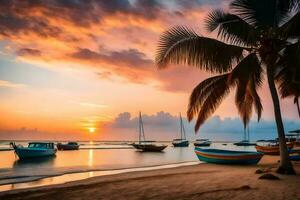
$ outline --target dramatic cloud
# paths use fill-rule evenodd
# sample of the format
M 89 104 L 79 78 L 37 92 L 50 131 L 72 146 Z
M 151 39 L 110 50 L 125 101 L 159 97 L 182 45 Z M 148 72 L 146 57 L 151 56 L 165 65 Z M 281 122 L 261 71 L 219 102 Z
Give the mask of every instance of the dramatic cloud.
M 123 81 L 145 84 L 150 84 L 157 88 L 174 92 L 188 90 L 201 77 L 200 72 L 196 73 L 174 68 L 166 73 L 157 74 L 153 61 L 158 38 L 163 31 L 175 25 L 187 25 L 196 28 L 202 27 L 201 20 L 211 8 L 222 6 L 215 3 L 198 1 L 176 1 L 138 0 L 133 1 L 121 0 L 106 1 L 102 0 L 84 0 L 72 1 L 68 0 L 30 1 L 14 0 L 10 1 L 0 0 L 0 39 L 8 40 L 8 54 L 14 53 L 23 60 L 34 63 L 51 62 L 69 63 L 86 67 L 91 67 L 99 74 L 99 78 L 113 80 L 116 76 Z M 192 76 L 189 80 L 176 77 L 181 73 Z M 58 66 L 55 64 L 46 66 Z M 199 24 L 194 23 L 199 20 Z
M 17 52 L 18 55 L 21 56 L 29 56 L 38 57 L 42 56 L 42 54 L 40 50 L 27 48 L 21 48 L 23 49 L 19 49 Z
M 201 127 L 199 132 L 196 136 L 193 129 L 195 122 L 189 123 L 186 118 L 183 118 L 184 125 L 189 138 L 194 139 L 198 137 L 221 138 L 224 140 L 237 140 L 243 136 L 243 126 L 242 121 L 238 118 L 225 118 L 223 119 L 219 116 L 213 116 Z M 155 136 L 161 136 L 165 138 L 171 139 L 178 136 L 179 128 L 179 117 L 166 112 L 161 111 L 153 115 L 142 115 L 144 126 L 146 130 L 146 134 L 149 132 Z M 276 125 L 274 121 L 270 121 L 262 119 L 260 122 L 255 121 L 251 121 L 249 126 L 250 128 L 251 137 L 254 139 L 269 139 L 276 138 L 277 134 Z M 128 129 L 135 130 L 138 125 L 138 117 L 132 117 L 129 112 L 125 112 L 118 115 L 113 122 L 106 124 L 106 128 L 113 129 Z M 290 130 L 296 129 L 300 127 L 300 122 L 291 120 L 284 120 L 284 124 L 286 132 Z

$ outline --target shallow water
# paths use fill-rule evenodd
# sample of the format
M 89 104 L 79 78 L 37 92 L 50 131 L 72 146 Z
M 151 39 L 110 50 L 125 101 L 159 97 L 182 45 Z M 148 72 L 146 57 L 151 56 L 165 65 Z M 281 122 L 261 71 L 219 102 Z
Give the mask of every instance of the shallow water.
M 46 182 L 39 179 L 51 176 L 58 176 L 65 174 L 83 172 L 90 172 L 74 176 L 66 176 L 61 180 L 77 180 L 83 177 L 87 178 L 97 171 L 101 174 L 105 170 L 108 174 L 107 170 L 126 169 L 181 163 L 188 162 L 199 162 L 194 152 L 194 147 L 192 144 L 188 147 L 182 148 L 175 148 L 170 145 L 162 152 L 138 152 L 129 145 L 123 144 L 114 144 L 104 143 L 98 144 L 88 143 L 84 145 L 81 145 L 81 149 L 77 151 L 58 151 L 55 157 L 25 161 L 18 160 L 13 151 L 0 151 L 0 156 L 1 160 L 0 165 L 0 185 L 7 185 L 0 188 L 21 188 L 9 184 L 39 180 L 38 183 L 40 182 L 48 184 L 61 183 L 55 178 L 48 178 Z M 237 147 L 231 144 L 224 145 L 221 143 L 213 143 L 211 147 L 214 148 L 240 150 L 254 150 L 254 147 Z M 25 183 L 26 187 L 37 184 L 29 183 Z

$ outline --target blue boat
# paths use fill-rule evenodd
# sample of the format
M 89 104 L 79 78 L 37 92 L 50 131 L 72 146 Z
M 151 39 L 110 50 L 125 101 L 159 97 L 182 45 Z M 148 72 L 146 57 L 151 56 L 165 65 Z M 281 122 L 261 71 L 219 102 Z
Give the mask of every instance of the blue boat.
M 219 149 L 206 149 L 195 147 L 195 152 L 199 160 L 202 161 L 210 163 L 221 164 L 257 164 L 260 160 L 262 158 L 263 154 L 258 152 L 244 151 L 221 150 Z
M 291 155 L 289 156 L 290 160 L 295 161 L 300 161 L 300 154 L 296 155 Z
M 16 154 L 18 155 L 19 159 L 29 159 L 45 157 L 53 156 L 55 155 L 57 150 L 55 147 L 54 143 L 50 142 L 30 142 L 28 145 L 28 147 L 24 147 L 19 145 L 15 145 L 15 143 L 11 143 L 11 144 L 13 147 Z
M 180 118 L 180 135 L 181 135 L 180 139 L 174 139 L 172 143 L 174 147 L 187 147 L 189 146 L 189 142 L 190 141 L 186 140 L 186 135 L 182 119 L 181 114 L 179 114 Z

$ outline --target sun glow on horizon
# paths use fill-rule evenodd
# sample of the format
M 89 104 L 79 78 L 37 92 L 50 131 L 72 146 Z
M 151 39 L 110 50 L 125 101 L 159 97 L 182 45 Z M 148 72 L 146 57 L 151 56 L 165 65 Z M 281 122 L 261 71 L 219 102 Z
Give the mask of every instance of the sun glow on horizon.
M 95 127 L 90 127 L 88 128 L 89 132 L 90 133 L 94 133 L 96 129 Z

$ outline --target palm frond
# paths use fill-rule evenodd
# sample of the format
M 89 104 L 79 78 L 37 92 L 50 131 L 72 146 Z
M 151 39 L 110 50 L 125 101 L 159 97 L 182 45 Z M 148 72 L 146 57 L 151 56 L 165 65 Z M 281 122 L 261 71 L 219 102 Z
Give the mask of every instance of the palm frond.
M 262 70 L 259 60 L 255 53 L 251 53 L 245 57 L 232 71 L 230 75 L 229 81 L 233 81 L 237 80 L 242 81 L 249 81 L 249 77 L 255 77 L 254 82 L 260 86 L 262 82 L 261 76 Z
M 213 77 L 208 80 L 206 80 L 199 84 L 194 90 L 191 96 L 189 106 L 188 112 L 189 120 L 192 120 L 193 118 L 197 113 L 198 111 L 198 116 L 196 122 L 195 128 L 195 132 L 197 132 L 206 119 L 212 115 L 212 114 L 217 108 L 221 103 L 225 96 L 229 93 L 230 89 L 230 85 L 228 81 L 229 74 L 224 74 L 219 76 Z
M 255 53 L 251 53 L 240 62 L 232 71 L 229 77 L 229 82 L 234 82 L 237 88 L 236 91 L 235 102 L 238 109 L 240 115 L 243 121 L 245 129 L 249 122 L 252 114 L 253 103 L 258 116 L 258 121 L 261 118 L 262 106 L 260 99 L 257 93 L 257 88 L 261 86 L 262 80 L 262 69 L 260 65 L 259 61 Z
M 251 24 L 255 25 L 257 27 L 277 27 L 280 22 L 285 18 L 286 18 L 290 11 L 294 8 L 295 0 L 235 0 L 231 3 L 230 7 L 234 12 L 236 14 Z
M 215 87 L 219 87 L 217 86 L 225 81 L 223 80 L 227 80 L 228 76 L 228 74 L 224 74 L 220 75 L 212 77 L 206 79 L 200 83 L 194 88 L 190 97 L 188 109 L 187 114 L 188 119 L 190 122 L 193 118 L 199 111 L 203 104 L 206 99 L 214 89 Z
M 255 45 L 259 38 L 258 39 L 259 36 L 257 32 L 254 27 L 236 15 L 228 13 L 226 13 L 221 10 L 216 10 L 212 12 L 211 12 L 206 19 L 206 29 L 210 32 L 214 31 L 214 30 L 218 29 L 218 37 L 219 37 L 223 40 L 232 44 L 240 45 L 249 46 Z
M 288 21 L 282 25 L 279 29 L 280 33 L 284 36 L 290 38 L 299 38 L 300 36 L 300 12 L 298 12 Z
M 241 47 L 236 46 L 227 44 L 214 39 L 198 36 L 193 30 L 183 27 L 176 27 L 169 30 L 162 34 L 159 41 L 158 48 L 156 54 L 155 62 L 159 68 L 165 68 L 169 64 L 185 64 L 195 66 L 202 69 L 212 72 L 224 73 L 228 71 L 232 68 L 232 64 L 238 61 L 241 57 L 244 49 Z
M 251 80 L 253 81 L 250 82 L 249 91 L 253 99 L 254 105 L 255 110 L 257 114 L 257 120 L 260 121 L 262 113 L 263 108 L 260 97 L 259 96 L 257 92 L 257 87 L 258 87 L 255 81 Z

